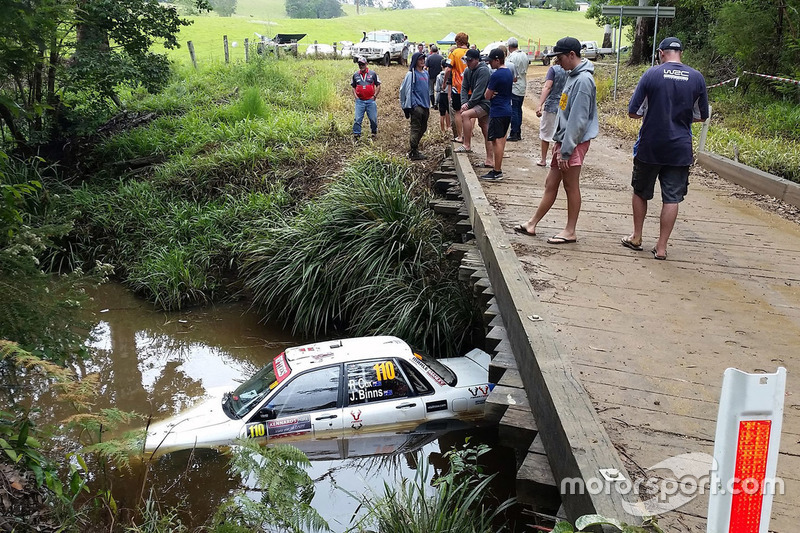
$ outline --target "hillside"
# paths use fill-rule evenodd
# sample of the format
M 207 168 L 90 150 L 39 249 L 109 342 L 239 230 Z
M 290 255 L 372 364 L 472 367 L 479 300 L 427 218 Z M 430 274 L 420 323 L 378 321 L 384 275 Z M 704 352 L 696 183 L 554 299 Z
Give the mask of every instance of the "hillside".
M 181 30 L 179 38 L 183 48 L 170 52 L 171 57 L 181 62 L 188 62 L 189 58 L 185 45 L 186 41 L 192 40 L 199 61 L 221 61 L 224 57 L 222 44 L 224 35 L 237 44 L 231 50 L 232 59 L 244 59 L 242 45 L 244 38 L 255 39 L 255 33 L 272 36 L 277 33 L 307 33 L 306 37 L 300 42 L 301 49 L 315 41 L 329 44 L 343 40 L 358 41 L 363 30 L 394 29 L 405 32 L 413 42 L 431 42 L 441 38 L 451 31 L 466 31 L 472 42 L 482 48 L 491 42 L 516 36 L 524 46 L 530 39 L 531 44 L 551 45 L 567 34 L 583 40 L 602 40 L 602 29 L 581 13 L 539 9 L 521 9 L 513 16 L 502 15 L 497 9 L 482 10 L 474 7 L 458 7 L 404 10 L 399 11 L 370 9 L 365 14 L 355 15 L 353 5 L 343 6 L 348 15 L 337 19 L 287 19 L 283 0 L 240 0 L 238 15 L 224 19 L 215 15 L 192 17 L 194 24 Z

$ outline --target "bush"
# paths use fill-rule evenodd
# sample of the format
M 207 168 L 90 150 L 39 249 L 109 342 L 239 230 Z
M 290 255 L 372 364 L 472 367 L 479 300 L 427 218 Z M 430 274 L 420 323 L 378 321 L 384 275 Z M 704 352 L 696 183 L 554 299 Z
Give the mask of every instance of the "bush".
M 315 203 L 307 205 L 297 216 L 267 231 L 247 247 L 247 259 L 244 271 L 246 288 L 252 291 L 255 304 L 269 317 L 291 324 L 294 332 L 307 336 L 322 335 L 333 331 L 355 335 L 393 334 L 435 353 L 454 354 L 469 334 L 475 311 L 468 293 L 454 279 L 454 273 L 443 257 L 444 244 L 441 226 L 415 190 L 416 184 L 406 183 L 409 173 L 408 163 L 370 154 L 354 162 Z

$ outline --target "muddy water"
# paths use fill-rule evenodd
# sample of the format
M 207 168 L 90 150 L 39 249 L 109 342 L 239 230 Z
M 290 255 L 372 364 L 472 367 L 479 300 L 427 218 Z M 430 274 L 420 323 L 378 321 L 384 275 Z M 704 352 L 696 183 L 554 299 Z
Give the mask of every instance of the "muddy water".
M 96 373 L 100 375 L 101 393 L 96 408 L 115 407 L 160 419 L 176 413 L 191 405 L 212 388 L 239 381 L 264 365 L 286 347 L 307 342 L 275 326 L 260 324 L 256 315 L 240 304 L 226 304 L 207 309 L 168 313 L 154 311 L 151 305 L 136 298 L 120 285 L 106 284 L 93 295 L 92 315 L 95 325 L 90 345 L 92 357 L 78 368 L 81 375 Z M 323 443 L 311 452 L 327 460 L 314 460 L 308 474 L 315 480 L 316 496 L 312 504 L 329 523 L 334 531 L 345 531 L 359 504 L 344 491 L 359 494 L 373 490 L 377 494 L 382 493 L 384 481 L 394 486 L 400 478 L 414 478 L 420 460 L 433 465 L 435 471 L 443 465 L 441 453 L 464 442 L 466 436 L 492 444 L 492 431 L 448 433 L 433 442 L 384 439 L 380 441 L 364 439 Z M 134 463 L 130 471 L 116 472 L 113 477 L 113 493 L 121 509 L 135 508 L 137 499 L 151 492 L 163 504 L 180 506 L 183 522 L 193 528 L 202 525 L 222 500 L 248 483 L 228 474 L 228 456 L 205 451 L 196 453 L 173 453 L 152 464 L 145 477 L 145 467 Z M 54 421 L 69 415 L 49 401 L 47 391 L 38 396 L 44 413 Z M 500 458 L 495 468 L 508 469 L 507 475 L 513 475 L 513 455 L 499 450 L 491 454 Z M 406 454 L 385 455 L 415 448 L 420 450 L 420 455 Z M 259 498 L 258 492 L 251 492 L 252 497 Z

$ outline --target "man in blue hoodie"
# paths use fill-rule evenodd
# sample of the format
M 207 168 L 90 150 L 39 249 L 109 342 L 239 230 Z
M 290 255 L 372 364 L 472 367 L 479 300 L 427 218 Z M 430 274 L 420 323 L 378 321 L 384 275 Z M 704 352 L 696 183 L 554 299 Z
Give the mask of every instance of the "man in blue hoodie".
M 517 233 L 528 235 L 536 235 L 536 226 L 554 204 L 562 180 L 567 197 L 567 224 L 561 232 L 547 239 L 548 244 L 568 244 L 577 242 L 576 225 L 581 206 L 581 195 L 579 185 L 579 178 L 584 158 L 589 148 L 590 141 L 597 136 L 599 129 L 596 100 L 596 87 L 593 77 L 594 65 L 581 57 L 581 44 L 576 38 L 566 37 L 559 40 L 547 57 L 555 57 L 555 62 L 569 73 L 559 100 L 558 121 L 556 132 L 552 138 L 555 142 L 554 151 L 542 198 L 536 211 L 530 220 L 513 228 Z
M 423 160 L 428 158 L 418 150 L 420 141 L 427 129 L 430 105 L 429 88 L 429 78 L 428 73 L 425 69 L 425 54 L 416 51 L 411 60 L 410 69 L 401 84 L 400 91 L 400 105 L 404 112 L 406 117 L 410 119 L 410 150 L 408 155 L 411 160 Z

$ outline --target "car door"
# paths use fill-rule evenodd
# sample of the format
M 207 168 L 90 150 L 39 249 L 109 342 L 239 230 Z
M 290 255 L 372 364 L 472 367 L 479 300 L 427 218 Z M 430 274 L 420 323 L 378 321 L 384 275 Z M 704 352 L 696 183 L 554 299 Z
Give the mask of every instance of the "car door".
M 332 365 L 294 376 L 281 386 L 277 392 L 251 417 L 245 427 L 243 436 L 249 438 L 264 438 L 270 441 L 285 438 L 308 438 L 337 440 L 340 436 L 343 425 L 343 411 L 340 397 L 341 385 L 341 365 Z M 338 449 L 336 442 L 331 445 Z
M 398 364 L 393 358 L 376 358 L 345 364 L 345 373 L 345 435 L 394 428 L 401 430 L 412 428 L 425 418 L 423 402 L 409 385 Z

